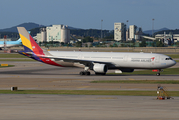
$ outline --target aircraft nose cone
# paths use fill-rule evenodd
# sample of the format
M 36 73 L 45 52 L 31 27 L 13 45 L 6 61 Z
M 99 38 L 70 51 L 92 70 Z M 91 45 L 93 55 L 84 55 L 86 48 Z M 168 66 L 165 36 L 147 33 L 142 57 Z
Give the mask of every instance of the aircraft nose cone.
M 176 64 L 176 61 L 174 59 L 172 62 L 172 66 Z

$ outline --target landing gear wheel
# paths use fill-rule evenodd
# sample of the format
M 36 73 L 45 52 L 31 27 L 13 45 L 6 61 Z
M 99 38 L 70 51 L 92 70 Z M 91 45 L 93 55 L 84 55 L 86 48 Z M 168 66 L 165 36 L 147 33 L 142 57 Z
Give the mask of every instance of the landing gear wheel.
M 88 71 L 82 71 L 81 70 L 80 75 L 90 75 L 90 72 Z
M 86 70 L 85 75 L 90 75 L 90 73 L 91 72 L 87 71 Z
M 106 73 L 97 73 L 97 72 L 94 74 L 99 75 L 106 75 Z
M 86 72 L 82 71 L 81 70 L 80 75 L 85 75 L 85 73 Z
M 95 75 L 100 75 L 100 73 L 95 72 Z
M 160 73 L 155 74 L 158 76 L 160 76 Z

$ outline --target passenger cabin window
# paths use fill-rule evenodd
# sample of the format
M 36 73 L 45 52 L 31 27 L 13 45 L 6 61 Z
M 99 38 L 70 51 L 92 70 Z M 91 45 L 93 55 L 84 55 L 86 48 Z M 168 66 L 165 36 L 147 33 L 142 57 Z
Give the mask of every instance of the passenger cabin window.
M 172 58 L 167 58 L 164 60 L 172 60 Z

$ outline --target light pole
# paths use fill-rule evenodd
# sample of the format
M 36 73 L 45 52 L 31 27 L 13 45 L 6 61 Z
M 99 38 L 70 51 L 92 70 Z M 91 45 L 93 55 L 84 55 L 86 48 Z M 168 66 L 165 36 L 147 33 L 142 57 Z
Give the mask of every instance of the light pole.
M 101 20 L 101 41 L 102 39 L 102 24 L 103 20 Z
M 129 20 L 125 21 L 127 22 L 127 30 L 128 28 L 128 24 Z
M 154 20 L 156 19 L 152 19 L 152 35 L 153 37 L 154 27 Z

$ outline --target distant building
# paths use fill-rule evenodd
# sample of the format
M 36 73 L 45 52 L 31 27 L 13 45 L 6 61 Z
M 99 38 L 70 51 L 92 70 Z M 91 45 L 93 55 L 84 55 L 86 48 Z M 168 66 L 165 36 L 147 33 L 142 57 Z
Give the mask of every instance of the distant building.
M 68 26 L 60 25 L 54 25 L 51 27 L 46 27 L 47 35 L 47 42 L 52 41 L 57 41 L 67 43 L 70 41 L 70 29 L 69 31 Z
M 136 30 L 135 36 L 135 40 L 141 40 L 142 34 L 143 34 L 142 29 L 143 28 L 138 27 L 140 28 Z
M 126 32 L 126 41 L 130 40 L 129 39 L 129 29 L 127 29 Z
M 119 41 L 125 41 L 126 39 L 126 25 L 123 23 L 114 23 L 114 40 Z
M 155 35 L 155 38 L 158 39 L 165 41 L 163 42 L 167 44 L 168 43 L 170 43 L 167 41 L 171 41 L 173 43 L 174 42 L 178 42 L 179 40 L 179 34 L 175 34 L 169 33 L 170 34 L 165 34 L 165 31 L 164 34 L 159 34 Z
M 135 35 L 137 30 L 137 26 L 133 25 L 130 25 L 129 28 L 129 39 L 132 40 L 134 39 L 135 41 Z
M 47 35 L 46 28 L 41 28 L 41 42 L 46 41 L 47 41 Z
M 43 42 L 56 41 L 60 42 L 69 43 L 70 41 L 70 29 L 69 31 L 68 26 L 60 25 L 54 25 L 51 27 L 41 28 L 40 31 L 41 32 L 37 34 L 36 38 L 38 42 Z

